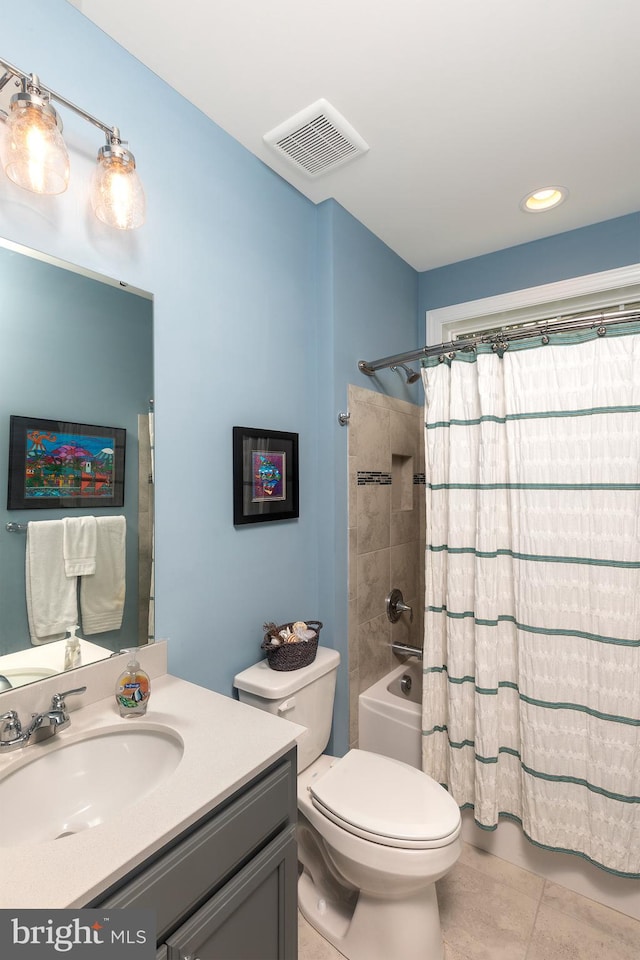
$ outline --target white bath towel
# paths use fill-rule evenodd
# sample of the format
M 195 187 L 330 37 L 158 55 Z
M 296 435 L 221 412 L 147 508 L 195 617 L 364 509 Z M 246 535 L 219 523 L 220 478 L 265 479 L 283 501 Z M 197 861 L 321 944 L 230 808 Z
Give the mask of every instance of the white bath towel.
M 64 565 L 63 548 L 64 525 L 62 520 L 47 521 L 29 521 L 27 528 L 25 575 L 26 583 L 26 601 L 31 643 L 37 645 L 63 638 L 69 628 L 78 622 L 77 599 L 77 578 L 67 578 Z
M 81 577 L 80 602 L 83 632 L 87 634 L 100 633 L 121 628 L 125 598 L 125 568 L 126 520 L 122 515 L 97 518 L 96 557 L 95 574 Z
M 75 517 L 63 517 L 64 532 L 63 541 L 63 551 L 66 577 L 76 577 L 95 573 L 96 565 L 97 524 L 95 516 Z

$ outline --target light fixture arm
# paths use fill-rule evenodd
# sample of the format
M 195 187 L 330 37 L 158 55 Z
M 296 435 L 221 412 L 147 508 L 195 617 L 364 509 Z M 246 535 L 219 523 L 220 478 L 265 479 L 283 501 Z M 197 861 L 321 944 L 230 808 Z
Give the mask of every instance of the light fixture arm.
M 109 126 L 62 95 L 42 84 L 38 76 L 34 74 L 27 74 L 14 65 L 0 57 L 0 67 L 4 68 L 5 73 L 0 79 L 0 91 L 14 77 L 20 80 L 26 90 L 31 86 L 35 87 L 39 95 L 46 99 L 53 100 L 69 109 L 102 131 L 110 143 L 121 143 L 119 129 L 114 126 Z
M 10 72 L 5 70 L 5 72 L 1 78 L 0 76 L 0 91 L 4 88 L 14 75 Z M 0 62 L 3 66 L 4 66 L 4 62 Z

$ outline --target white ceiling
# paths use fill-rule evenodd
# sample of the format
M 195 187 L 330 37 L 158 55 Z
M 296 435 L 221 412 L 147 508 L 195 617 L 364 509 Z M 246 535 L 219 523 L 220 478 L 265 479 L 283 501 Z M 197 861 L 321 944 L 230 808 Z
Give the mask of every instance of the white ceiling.
M 332 197 L 415 268 L 420 271 L 640 210 L 640 0 L 315 0 L 79 0 L 70 0 L 78 9 L 314 203 Z M 315 180 L 297 171 L 263 144 L 263 135 L 321 97 L 334 106 L 371 147 L 367 154 Z M 554 211 L 534 215 L 522 213 L 518 203 L 531 189 L 560 184 L 569 189 L 569 199 Z

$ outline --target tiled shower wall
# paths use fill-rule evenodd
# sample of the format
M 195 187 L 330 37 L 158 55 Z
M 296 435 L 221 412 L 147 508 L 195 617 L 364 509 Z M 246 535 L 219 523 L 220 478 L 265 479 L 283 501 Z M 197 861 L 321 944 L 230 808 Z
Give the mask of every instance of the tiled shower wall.
M 357 718 L 359 693 L 403 661 L 391 651 L 392 640 L 422 647 L 424 595 L 424 552 L 425 548 L 424 497 L 424 462 L 423 407 L 351 385 L 349 385 L 348 408 L 351 415 L 348 428 L 349 498 L 349 648 L 350 744 L 355 747 L 358 739 Z M 385 599 L 392 588 L 401 589 L 405 602 L 413 607 L 413 624 L 405 612 L 397 623 L 391 624 L 386 616 Z

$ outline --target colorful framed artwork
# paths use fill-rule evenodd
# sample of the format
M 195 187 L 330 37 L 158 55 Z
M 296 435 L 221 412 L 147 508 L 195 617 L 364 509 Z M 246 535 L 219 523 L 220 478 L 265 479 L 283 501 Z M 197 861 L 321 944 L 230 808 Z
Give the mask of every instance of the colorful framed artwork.
M 298 434 L 285 432 L 243 427 L 233 427 L 233 491 L 234 525 L 298 518 L 299 514 L 298 471 Z
M 7 509 L 17 509 L 122 507 L 124 503 L 124 478 L 126 429 L 11 415 Z

